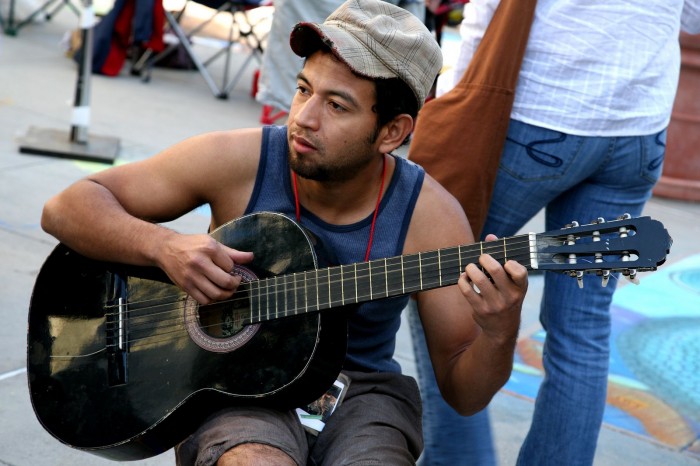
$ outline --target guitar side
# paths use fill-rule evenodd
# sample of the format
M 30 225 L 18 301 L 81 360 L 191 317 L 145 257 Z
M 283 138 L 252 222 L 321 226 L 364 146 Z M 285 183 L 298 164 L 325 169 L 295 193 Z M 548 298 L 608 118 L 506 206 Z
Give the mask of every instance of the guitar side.
M 309 403 L 333 383 L 345 357 L 347 330 L 345 312 L 313 313 L 262 323 L 244 345 L 229 351 L 217 352 L 204 349 L 190 338 L 185 325 L 184 294 L 155 269 L 127 267 L 92 261 L 60 244 L 48 258 L 37 278 L 29 312 L 27 362 L 30 396 L 36 415 L 46 430 L 67 445 L 112 459 L 123 460 L 141 459 L 166 451 L 190 434 L 203 419 L 223 406 L 240 403 L 291 407 Z M 254 214 L 234 221 L 212 232 L 212 236 L 228 246 L 254 252 L 256 260 L 249 267 L 259 278 L 315 268 L 316 260 L 310 239 L 296 224 L 278 214 Z M 124 322 L 113 320 L 120 295 L 131 303 Z M 128 335 L 127 342 L 120 342 L 120 336 Z M 129 330 L 119 334 L 120 326 Z

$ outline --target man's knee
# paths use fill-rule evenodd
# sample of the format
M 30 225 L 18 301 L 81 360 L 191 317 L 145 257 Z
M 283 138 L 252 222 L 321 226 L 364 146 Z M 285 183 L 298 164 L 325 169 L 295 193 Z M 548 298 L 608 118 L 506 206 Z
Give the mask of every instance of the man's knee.
M 297 466 L 293 459 L 283 451 L 278 448 L 268 445 L 256 443 L 243 443 L 229 450 L 221 456 L 217 462 L 217 466 L 237 466 L 241 465 L 252 466 Z

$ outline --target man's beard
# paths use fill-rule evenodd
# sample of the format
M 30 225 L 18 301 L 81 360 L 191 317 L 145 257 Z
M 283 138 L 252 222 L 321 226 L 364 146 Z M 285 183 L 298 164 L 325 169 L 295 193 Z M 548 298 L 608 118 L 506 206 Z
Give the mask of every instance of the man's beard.
M 345 152 L 348 156 L 340 156 L 332 160 L 330 160 L 323 146 L 319 145 L 315 145 L 318 154 L 320 154 L 319 162 L 310 162 L 302 157 L 294 153 L 293 149 L 289 147 L 288 158 L 290 167 L 299 177 L 321 182 L 342 182 L 353 178 L 359 170 L 367 166 L 376 156 L 371 150 L 371 137 L 367 137 L 360 143 L 353 144 L 346 148 Z M 357 157 L 357 153 L 362 153 L 362 157 Z

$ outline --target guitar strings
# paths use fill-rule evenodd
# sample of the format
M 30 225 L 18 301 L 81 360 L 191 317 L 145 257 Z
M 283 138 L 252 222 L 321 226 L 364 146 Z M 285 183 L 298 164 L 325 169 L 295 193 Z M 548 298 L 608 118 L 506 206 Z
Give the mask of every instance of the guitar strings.
M 129 302 L 128 305 L 132 308 L 131 312 L 143 310 L 146 310 L 152 307 L 167 306 L 176 302 L 185 300 L 180 293 L 158 298 L 151 298 L 143 300 Z M 419 265 L 410 265 L 418 262 L 419 254 L 410 254 L 402 257 L 410 259 L 403 260 L 404 270 L 410 272 L 419 269 L 424 263 L 426 267 L 433 267 L 438 263 L 437 256 L 433 262 L 420 257 L 424 260 Z M 461 255 L 465 266 L 469 263 L 475 263 L 481 253 L 471 256 L 465 256 L 458 251 L 456 254 L 444 254 L 439 257 L 440 261 L 445 262 L 453 261 Z M 348 267 L 348 265 L 330 267 L 326 269 L 315 269 L 289 274 L 263 278 L 255 281 L 254 282 L 260 282 L 273 280 L 285 276 L 305 274 L 310 274 L 317 275 L 324 270 L 335 269 L 341 267 Z M 509 251 L 518 253 L 518 257 L 530 259 L 529 253 L 524 256 L 522 253 L 523 248 L 514 248 L 510 247 Z M 490 251 L 494 249 L 499 251 L 503 248 L 485 248 L 483 253 L 489 254 L 498 260 L 499 256 Z M 432 275 L 428 274 L 423 275 L 424 281 L 429 281 L 433 278 L 441 275 L 439 268 L 436 274 Z M 363 274 L 358 274 L 356 278 L 358 281 L 370 278 L 369 268 L 365 270 L 369 273 Z M 513 259 L 517 256 L 513 254 L 503 254 L 502 261 L 504 258 Z M 228 303 L 235 302 L 237 298 L 232 298 L 234 299 L 221 301 L 218 303 Z M 370 262 L 377 263 L 384 262 L 386 259 L 377 259 Z M 438 250 L 421 253 L 422 256 L 437 252 Z M 341 281 L 339 280 L 330 283 L 335 285 Z M 170 298 L 173 301 L 163 301 Z M 386 258 L 387 261 L 395 258 Z M 457 249 L 457 247 L 444 249 Z M 156 304 L 147 304 L 152 302 L 156 302 Z M 525 244 L 522 242 L 513 244 L 517 244 Z M 244 282 L 248 284 L 253 282 Z M 114 305 L 110 307 L 118 307 Z
M 131 308 L 128 314 L 131 314 L 130 318 L 129 332 L 131 333 L 159 328 L 161 335 L 181 331 L 187 322 L 181 319 L 182 313 L 185 306 L 183 297 L 178 300 L 183 302 L 181 307 L 170 308 L 164 311 L 153 312 L 146 314 L 138 314 L 139 311 L 150 309 L 154 309 L 172 304 L 173 303 L 162 303 L 138 308 L 134 308 L 135 303 L 130 303 Z M 407 260 L 404 261 L 404 270 L 408 271 L 419 268 L 421 264 L 417 266 L 411 266 L 410 263 L 418 263 L 419 259 L 419 255 L 409 255 Z M 360 287 L 357 292 L 360 303 L 371 295 Z M 433 260 L 423 260 L 422 263 L 425 267 L 434 267 L 438 262 L 437 257 Z M 446 254 L 441 257 L 446 263 L 460 255 L 459 252 L 456 254 Z M 455 270 L 454 275 L 457 277 L 450 281 L 456 282 L 462 268 L 459 264 L 452 266 Z M 167 315 L 175 313 L 169 320 L 174 323 L 167 325 L 167 320 L 157 319 L 158 315 Z M 422 280 L 429 281 L 440 275 L 439 270 L 437 274 L 425 274 Z M 367 274 L 359 274 L 355 280 L 366 279 L 370 276 L 368 268 Z M 249 297 L 229 299 L 228 302 L 239 300 L 249 300 Z M 340 280 L 332 281 L 327 285 L 331 286 L 340 282 Z M 134 323 L 138 320 L 145 320 L 142 324 Z M 511 247 L 511 253 L 519 248 Z M 311 270 L 311 274 L 317 273 L 319 270 Z M 154 302 L 153 298 L 142 302 Z M 265 280 L 269 281 L 279 277 L 272 277 Z M 130 339 L 131 344 L 139 339 Z M 495 248 L 486 248 L 485 252 L 489 251 Z M 225 301 L 216 304 L 218 305 L 227 303 Z M 448 267 L 442 272 L 449 271 Z M 212 324 L 213 327 L 220 324 Z M 380 260 L 374 262 L 382 262 L 381 258 Z M 108 322 L 108 324 L 113 324 L 113 322 Z M 299 310 L 295 308 L 294 312 Z M 184 333 L 183 337 L 188 335 Z M 515 256 L 510 257 L 515 259 Z M 302 289 L 299 286 L 298 290 Z M 149 338 L 154 335 L 149 335 Z
M 184 327 L 188 322 L 181 319 L 186 304 L 184 298 L 177 299 L 182 302 L 181 306 L 171 307 L 163 311 L 157 309 L 169 306 L 173 303 L 162 302 L 155 305 L 151 304 L 141 307 L 136 306 L 140 302 L 133 302 L 129 304 L 130 310 L 126 312 L 130 321 L 129 332 L 153 330 L 159 327 L 160 331 L 169 331 L 169 328 L 175 328 L 177 332 Z M 431 260 L 424 260 L 418 266 L 419 259 L 418 254 L 405 256 L 409 258 L 404 261 L 404 271 L 409 272 L 416 270 L 422 265 L 430 270 L 439 263 L 437 256 Z M 360 302 L 371 296 L 368 291 L 359 286 L 357 293 L 357 297 Z M 459 251 L 457 253 L 441 255 L 440 260 L 446 262 L 453 261 L 460 256 Z M 216 303 L 216 305 L 229 304 L 242 300 L 248 301 L 250 297 L 246 296 Z M 423 280 L 429 282 L 442 274 L 437 269 L 437 273 L 431 274 L 427 273 L 423 275 Z M 453 282 L 456 283 L 462 268 L 459 264 L 451 266 L 455 269 Z M 370 274 L 367 268 L 367 274 L 357 274 L 356 281 L 367 280 Z M 337 285 L 341 280 L 329 281 L 328 286 Z M 295 290 L 299 291 L 306 288 L 305 281 Z M 158 319 L 157 316 L 164 315 L 173 315 L 168 319 Z M 519 248 L 511 246 L 511 253 L 517 252 Z M 155 310 L 157 312 L 140 313 L 142 310 Z M 479 256 L 467 257 L 462 254 L 462 259 L 472 259 Z M 296 313 L 300 308 L 295 307 L 292 311 L 286 313 Z M 485 252 L 489 252 L 493 249 L 502 250 L 499 248 L 486 248 Z M 263 280 L 269 281 L 279 277 L 272 277 Z M 319 270 L 311 270 L 310 274 L 315 274 Z M 141 301 L 151 303 L 153 299 Z M 372 262 L 384 262 L 380 259 Z M 449 269 L 443 268 L 443 274 Z M 295 292 L 293 288 L 287 291 Z M 307 309 L 308 305 L 301 308 Z M 168 325 L 168 320 L 173 323 Z M 305 274 L 303 271 L 297 274 Z M 116 316 L 113 312 L 111 316 Z M 141 321 L 140 325 L 137 321 Z
M 427 273 L 421 276 L 422 281 L 430 283 L 438 277 L 445 275 L 452 269 L 456 270 L 450 278 L 441 280 L 446 284 L 439 284 L 434 287 L 445 286 L 456 283 L 463 268 L 459 261 L 465 264 L 476 261 L 481 253 L 488 253 L 498 260 L 513 259 L 519 261 L 530 258 L 529 236 L 525 235 L 517 238 L 529 238 L 525 241 L 510 242 L 508 250 L 500 254 L 494 254 L 493 250 L 502 251 L 501 241 L 496 241 L 485 243 L 476 243 L 479 247 L 479 253 L 471 256 L 465 256 L 461 249 L 466 248 L 476 249 L 473 245 L 447 248 L 443 250 L 455 250 L 456 252 L 437 256 L 426 260 L 424 256 L 438 251 L 430 251 L 419 254 L 412 254 L 404 256 L 402 278 L 405 272 L 411 272 L 424 266 L 435 273 Z M 129 333 L 144 332 L 157 329 L 159 333 L 150 334 L 142 338 L 130 338 L 129 343 L 147 340 L 154 344 L 153 337 L 162 336 L 178 332 L 176 338 L 187 337 L 187 333 L 181 333 L 187 324 L 187 316 L 183 316 L 183 312 L 186 306 L 186 299 L 180 295 L 173 295 L 169 297 L 178 296 L 176 300 L 169 302 L 160 302 L 139 307 L 140 304 L 155 302 L 155 299 L 131 302 L 126 313 L 129 320 Z M 260 319 L 256 322 L 298 314 L 300 309 L 307 313 L 309 307 L 307 300 L 305 306 L 283 306 L 285 310 L 284 315 L 280 316 L 279 310 L 266 310 L 264 314 L 268 319 Z M 318 283 L 319 274 L 324 270 L 328 271 L 334 267 L 327 269 L 316 269 L 305 272 L 276 276 L 242 284 L 243 287 L 252 283 L 278 281 L 280 277 L 294 276 L 293 284 L 297 283 L 296 276 L 310 274 L 315 276 L 316 283 Z M 372 292 L 366 287 L 356 287 L 357 299 L 350 299 L 348 305 L 372 299 Z M 328 301 L 320 305 L 318 301 L 312 304 L 312 311 L 334 306 L 336 302 L 341 305 L 340 300 L 332 300 L 329 292 Z M 216 306 L 234 304 L 239 301 L 251 301 L 250 295 L 214 303 Z M 266 296 L 273 296 L 277 306 L 277 298 L 280 294 L 279 285 L 275 282 L 273 294 L 269 292 L 271 287 L 266 285 L 267 291 Z M 285 304 L 288 293 L 307 289 L 306 285 L 307 281 L 302 281 L 302 286 L 293 287 L 284 293 Z M 358 274 L 353 280 L 370 280 L 371 288 L 370 269 L 368 268 L 366 274 Z M 387 261 L 393 258 L 372 260 L 372 263 L 384 263 L 384 274 L 388 275 Z M 418 283 L 408 283 L 409 291 L 397 295 L 418 291 L 423 288 L 413 289 Z M 346 280 L 330 280 L 322 285 L 330 287 Z M 396 288 L 389 286 L 389 277 L 386 277 L 385 295 Z M 251 319 L 241 319 L 241 322 L 254 323 L 252 310 L 244 310 L 250 312 Z M 452 264 L 445 267 L 439 267 L 440 262 L 448 263 L 457 260 L 457 264 Z M 219 326 L 219 323 L 199 327 L 204 328 Z M 537 253 L 538 259 L 551 256 Z M 157 318 L 164 315 L 173 315 L 164 319 Z M 107 325 L 116 324 L 107 318 Z M 179 306 L 171 307 L 178 301 L 182 302 Z M 115 313 L 105 313 L 106 316 L 115 316 Z M 156 312 L 143 313 L 143 311 L 155 310 Z M 381 299 L 386 296 L 379 295 L 376 299 Z M 158 309 L 166 306 L 165 310 Z M 401 284 L 404 280 L 398 280 Z M 299 300 L 295 298 L 295 303 Z
M 172 303 L 163 303 L 153 306 L 153 305 L 140 308 L 132 306 L 130 311 L 126 311 L 131 314 L 130 319 L 134 322 L 138 319 L 144 321 L 144 326 L 147 325 L 155 324 L 162 327 L 165 321 L 157 319 L 158 315 L 167 314 L 171 314 L 174 310 L 178 314 L 173 318 L 179 320 L 179 316 L 185 305 L 185 299 L 180 297 L 180 301 L 183 303 L 181 307 L 170 308 L 163 311 L 158 310 L 157 312 L 143 313 L 139 314 L 139 311 L 155 309 L 170 305 Z M 368 290 L 361 287 L 357 288 L 357 301 L 359 302 L 363 301 L 372 296 L 367 291 Z M 452 266 L 455 270 L 453 279 L 446 284 L 456 283 L 458 277 L 461 270 L 461 266 L 458 265 Z M 241 298 L 235 298 L 228 301 L 229 304 L 235 301 L 240 300 L 248 301 L 251 297 L 245 296 Z M 428 281 L 441 274 L 430 275 L 432 274 L 426 274 L 423 278 L 424 281 Z M 409 261 L 404 263 L 404 268 L 409 270 L 413 267 L 410 265 L 411 261 Z M 265 313 L 268 317 L 271 313 L 279 316 L 279 311 L 266 311 Z M 294 307 L 285 314 L 294 313 L 298 310 L 298 307 Z M 364 275 L 360 274 L 357 279 L 366 279 L 370 274 Z M 331 286 L 340 282 L 340 280 L 335 281 L 331 281 L 326 285 Z M 317 308 L 322 308 L 325 306 L 319 306 L 318 303 L 313 303 L 314 311 Z M 277 288 L 271 296 L 279 296 L 280 292 Z M 287 293 L 292 293 L 296 290 L 293 288 L 287 290 Z M 138 325 L 131 325 L 130 329 L 137 329 Z M 216 304 L 216 305 L 227 304 L 227 301 L 222 302 Z M 411 289 L 407 292 L 417 291 L 421 288 L 414 289 L 416 290 Z M 304 309 L 308 309 L 308 303 L 301 308 Z M 432 262 L 426 262 L 426 267 L 430 266 Z M 322 303 L 327 304 L 330 305 L 335 303 L 335 302 Z M 296 287 L 297 291 L 302 289 L 302 287 Z M 146 320 L 154 317 L 156 317 L 156 319 Z M 357 302 L 354 300 L 351 300 L 351 303 Z M 382 298 L 381 294 L 377 299 Z M 449 272 L 449 267 L 445 269 Z M 411 288 L 411 284 L 409 283 L 409 288 Z M 305 286 L 305 282 L 301 284 Z M 407 262 L 409 265 L 405 266 Z

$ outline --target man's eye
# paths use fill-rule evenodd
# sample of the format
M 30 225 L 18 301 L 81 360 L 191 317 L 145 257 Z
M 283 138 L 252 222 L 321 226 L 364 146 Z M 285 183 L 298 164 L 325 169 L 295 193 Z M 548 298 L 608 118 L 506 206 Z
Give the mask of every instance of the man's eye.
M 329 104 L 333 110 L 338 111 L 345 111 L 345 107 L 342 106 L 335 102 L 331 101 Z

